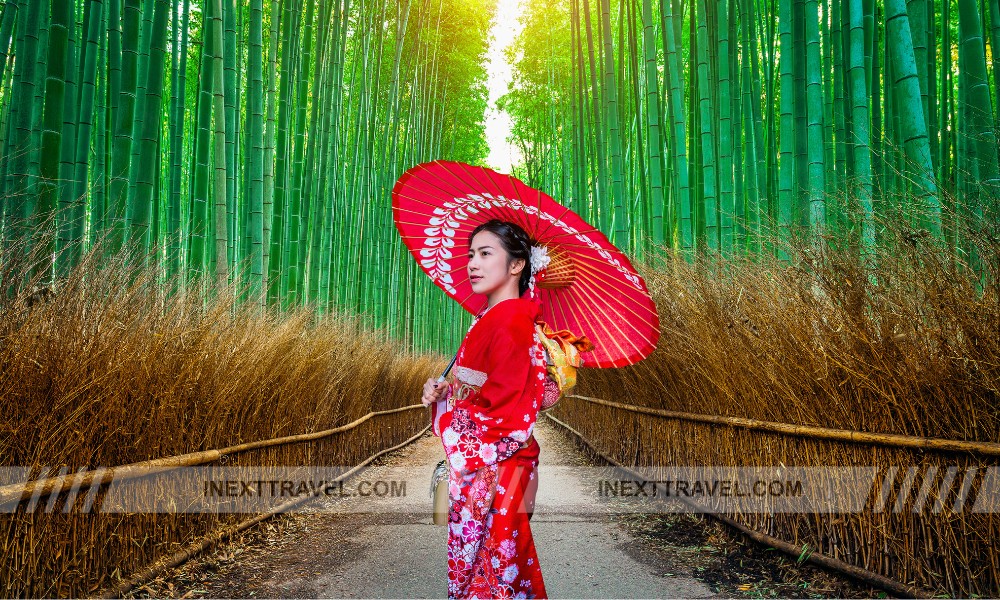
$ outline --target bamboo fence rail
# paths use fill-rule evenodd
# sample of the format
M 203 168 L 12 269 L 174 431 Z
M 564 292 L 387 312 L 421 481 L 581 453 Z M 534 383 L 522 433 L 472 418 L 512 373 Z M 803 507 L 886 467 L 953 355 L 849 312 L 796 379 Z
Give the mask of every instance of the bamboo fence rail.
M 605 406 L 658 417 L 704 423 L 730 426 L 794 436 L 862 444 L 872 444 L 892 447 L 935 450 L 939 451 L 977 453 L 986 456 L 1000 457 L 1000 443 L 953 440 L 894 434 L 874 433 L 792 424 L 735 417 L 699 414 L 629 405 L 591 397 L 572 395 L 571 397 L 588 402 Z
M 291 445 L 319 440 L 353 429 L 376 417 L 405 412 L 424 407 L 418 404 L 388 410 L 374 411 L 344 425 L 320 431 L 244 443 L 217 449 L 207 450 L 55 477 L 51 477 L 0 487 L 0 507 L 32 500 L 36 502 L 70 490 L 82 490 L 115 480 L 127 480 L 189 466 L 211 463 L 233 455 L 260 449 Z M 591 404 L 648 416 L 773 433 L 788 436 L 910 449 L 970 453 L 993 457 L 1000 456 L 1000 444 L 862 432 L 722 416 L 671 411 L 624 404 L 597 398 L 575 395 L 571 398 Z M 291 508 L 297 501 L 274 508 L 268 512 L 212 532 L 189 544 L 179 551 L 144 568 L 131 578 L 104 590 L 105 595 L 121 595 L 169 568 L 180 564 L 224 539 Z M 903 583 L 819 552 L 813 552 L 807 560 L 897 594 L 920 597 L 930 594 L 925 588 Z M 797 557 L 802 548 L 777 537 L 760 532 L 728 516 L 712 514 L 715 518 L 739 530 L 758 542 L 771 546 Z M 610 463 L 627 470 L 627 466 L 603 453 L 581 433 L 549 413 L 548 416 L 578 437 L 595 452 Z M 425 430 L 400 444 L 371 456 L 340 478 L 345 479 L 376 457 L 411 442 Z M 697 507 L 695 501 L 681 499 Z
M 217 461 L 227 456 L 252 450 L 318 440 L 352 429 L 377 416 L 392 414 L 424 407 L 421 405 L 413 405 L 393 409 L 371 412 L 345 425 L 321 431 L 244 443 L 220 449 L 207 450 L 113 467 L 101 468 L 84 472 L 8 485 L 0 487 L 0 507 L 5 507 L 12 502 L 19 503 L 33 498 L 39 500 L 67 489 L 83 490 L 112 480 L 125 481 L 168 471 L 183 467 L 201 465 Z
M 810 552 L 800 560 L 807 562 L 811 562 L 820 566 L 849 576 L 865 583 L 904 597 L 923 598 L 933 598 L 935 593 L 907 584 L 902 583 L 818 552 Z M 755 541 L 775 548 L 791 556 L 798 558 L 802 556 L 802 548 L 780 539 L 754 530 L 741 523 L 722 514 L 706 513 L 710 516 L 740 531 Z M 607 462 L 637 478 L 642 479 L 642 474 L 605 455 L 579 432 L 568 424 L 547 413 L 548 418 L 574 435 L 593 452 Z M 683 496 L 677 496 L 677 498 L 702 513 L 704 508 L 696 502 Z
M 854 513 L 822 514 L 727 510 L 725 514 L 712 516 L 773 547 L 798 554 L 805 543 L 815 553 L 852 567 L 832 563 L 828 566 L 898 594 L 915 595 L 930 593 L 960 597 L 995 596 L 1000 585 L 1000 567 L 994 541 L 1000 533 L 1000 517 L 990 510 L 991 470 L 996 468 L 999 454 L 995 443 L 891 434 L 880 434 L 742 418 L 663 410 L 574 395 L 546 414 L 567 424 L 596 452 L 611 462 L 633 468 L 678 465 L 710 465 L 725 469 L 776 464 L 799 467 L 865 465 L 877 468 L 872 489 L 842 489 L 838 493 L 852 495 L 868 509 Z M 886 582 L 863 575 L 864 571 L 911 588 L 891 588 Z M 819 475 L 810 484 L 822 484 L 824 476 Z
M 232 466 L 300 464 L 329 464 L 362 465 L 387 447 L 391 450 L 414 439 L 413 431 L 426 432 L 426 415 L 414 412 L 423 405 L 418 404 L 386 410 L 372 411 L 344 425 L 320 431 L 243 443 L 220 448 L 3 486 L 0 490 L 8 514 L 0 514 L 0 530 L 11 543 L 0 562 L 0 588 L 7 597 L 92 596 L 122 588 L 128 583 L 120 578 L 132 573 L 134 583 L 156 568 L 159 572 L 200 552 L 221 540 L 292 507 L 286 504 L 262 514 L 242 516 L 234 514 L 163 514 L 149 513 L 105 514 L 82 507 L 98 506 L 104 484 L 185 467 L 228 460 Z M 344 478 L 356 472 L 357 466 L 340 477 Z M 78 493 L 89 486 L 90 493 Z
M 315 498 L 314 496 L 305 496 L 282 504 L 235 525 L 211 533 L 197 540 L 170 556 L 144 569 L 130 578 L 122 581 L 117 585 L 99 594 L 99 598 L 115 598 L 122 597 L 130 591 L 146 583 L 167 570 L 178 566 L 217 544 L 234 535 Z M 332 481 L 339 482 L 347 479 L 379 457 L 410 444 L 422 436 L 431 428 L 429 424 L 424 429 L 399 444 L 375 453 L 342 475 Z M 393 412 L 415 408 L 411 406 L 391 411 L 379 411 L 382 412 Z M 369 413 L 369 417 L 376 413 Z

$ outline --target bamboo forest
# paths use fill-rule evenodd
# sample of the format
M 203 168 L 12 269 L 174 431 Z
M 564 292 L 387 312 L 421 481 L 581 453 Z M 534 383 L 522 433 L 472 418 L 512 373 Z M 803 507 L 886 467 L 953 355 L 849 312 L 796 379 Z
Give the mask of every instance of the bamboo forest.
M 690 553 L 730 562 L 691 571 L 712 595 L 731 597 L 983 597 L 1000 595 L 1000 470 L 1000 0 L 0 0 L 0 403 L 10 424 L 0 424 L 0 596 L 233 596 L 252 588 L 164 588 L 168 570 L 272 520 L 286 524 L 278 509 L 254 514 L 91 513 L 90 495 L 60 488 L 77 471 L 98 499 L 103 468 L 276 465 L 363 465 L 432 434 L 421 398 L 477 322 L 416 255 L 394 213 L 395 190 L 416 166 L 443 160 L 494 169 L 568 207 L 626 257 L 654 317 L 648 354 L 612 366 L 583 363 L 577 387 L 539 417 L 542 458 L 581 450 L 622 468 L 657 465 L 871 467 L 874 484 L 854 513 L 722 510 Z M 768 578 L 812 564 L 839 574 L 757 585 L 755 575 L 707 580 L 764 551 L 785 556 Z M 555 569 L 545 572 L 551 594 L 590 597 L 590 588 L 556 588 Z M 695 588 L 649 588 L 634 595 L 686 596 Z M 624 310 L 600 322 L 639 322 Z M 302 587 L 301 598 L 341 593 Z M 257 598 L 294 592 L 254 587 Z M 661 521 L 654 539 L 674 540 Z M 550 544 L 537 535 L 544 568 Z
M 52 277 L 65 274 L 96 241 L 144 255 L 154 248 L 165 261 L 164 277 L 208 275 L 222 282 L 241 275 L 251 295 L 281 308 L 311 303 L 364 313 L 421 349 L 455 344 L 440 328 L 422 329 L 431 313 L 452 320 L 457 315 L 417 273 L 391 228 L 388 191 L 406 166 L 439 157 L 481 164 L 487 152 L 482 123 L 486 102 L 483 56 L 493 6 L 472 0 L 204 2 L 155 0 L 30 2 L 6 0 L 0 24 L 3 161 L 3 238 L 8 246 L 54 217 Z M 625 250 L 732 254 L 774 252 L 774 239 L 809 238 L 820 244 L 848 245 L 863 257 L 881 242 L 878 223 L 895 218 L 955 249 L 969 267 L 985 275 L 975 239 L 995 235 L 997 198 L 1000 194 L 996 112 L 1000 73 L 1000 16 L 996 2 L 750 1 L 689 2 L 530 2 L 516 49 L 516 80 L 501 102 L 514 119 L 513 138 L 525 158 L 514 173 L 574 208 Z

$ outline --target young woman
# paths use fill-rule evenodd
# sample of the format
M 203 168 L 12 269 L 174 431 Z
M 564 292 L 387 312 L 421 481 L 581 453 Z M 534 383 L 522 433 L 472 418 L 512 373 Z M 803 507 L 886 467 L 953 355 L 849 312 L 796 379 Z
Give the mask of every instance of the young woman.
M 533 326 L 539 310 L 537 303 L 521 297 L 527 291 L 531 275 L 531 246 L 527 234 L 517 225 L 494 219 L 477 227 L 470 236 L 468 272 L 473 291 L 487 296 L 487 308 L 475 318 L 459 350 L 452 384 L 428 379 L 424 386 L 422 402 L 431 406 L 435 434 L 441 437 L 449 464 L 448 594 L 450 598 L 542 598 L 546 593 L 529 525 L 537 481 L 539 446 L 531 435 L 544 392 L 545 358 Z

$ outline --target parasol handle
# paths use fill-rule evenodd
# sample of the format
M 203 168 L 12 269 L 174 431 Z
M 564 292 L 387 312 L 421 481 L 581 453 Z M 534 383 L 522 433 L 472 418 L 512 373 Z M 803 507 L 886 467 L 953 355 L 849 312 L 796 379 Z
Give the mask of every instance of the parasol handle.
M 436 383 L 440 383 L 444 382 L 446 377 L 449 373 L 457 359 L 457 353 L 452 359 L 444 371 L 441 375 L 437 380 Z

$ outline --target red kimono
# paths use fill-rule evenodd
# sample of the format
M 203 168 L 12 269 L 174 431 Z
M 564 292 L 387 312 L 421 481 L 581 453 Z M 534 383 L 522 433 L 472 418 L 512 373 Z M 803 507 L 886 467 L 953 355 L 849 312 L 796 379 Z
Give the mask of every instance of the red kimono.
M 546 594 L 529 524 L 537 480 L 539 445 L 531 436 L 544 390 L 545 362 L 542 347 L 533 329 L 539 306 L 527 299 L 508 299 L 493 306 L 474 320 L 460 348 L 454 371 L 455 377 L 444 400 L 432 404 L 433 432 L 441 437 L 449 463 L 448 598 L 543 598 Z

